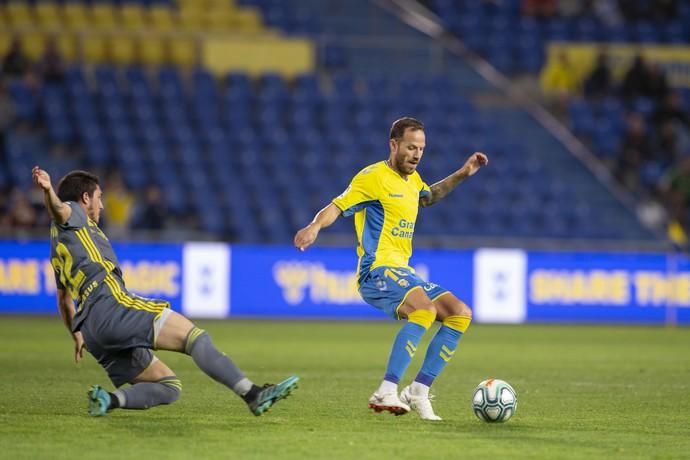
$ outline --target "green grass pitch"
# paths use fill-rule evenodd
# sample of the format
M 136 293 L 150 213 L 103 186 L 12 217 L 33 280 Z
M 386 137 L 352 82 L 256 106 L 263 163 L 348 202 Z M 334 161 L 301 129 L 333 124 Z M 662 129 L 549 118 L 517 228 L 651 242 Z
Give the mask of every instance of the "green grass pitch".
M 382 376 L 392 338 L 399 326 L 392 322 L 315 322 L 203 321 L 198 324 L 209 331 L 220 349 L 224 350 L 258 383 L 277 380 L 294 372 L 302 378 L 299 390 L 262 417 L 253 417 L 239 398 L 204 376 L 186 356 L 163 352 L 158 355 L 177 372 L 185 388 L 177 404 L 145 411 L 117 411 L 104 418 L 92 419 L 86 413 L 86 389 L 93 383 L 109 385 L 104 373 L 90 356 L 78 366 L 71 363 L 72 343 L 58 318 L 1 317 L 0 322 L 0 457 L 9 459 L 138 458 L 336 459 L 579 458 L 688 458 L 690 454 L 690 329 L 529 325 L 511 326 L 473 325 L 462 340 L 458 353 L 434 386 L 435 407 L 443 422 L 423 422 L 413 413 L 400 417 L 369 412 L 366 402 Z M 489 376 L 506 380 L 518 391 L 518 413 L 506 424 L 489 425 L 477 420 L 470 409 L 471 393 L 477 383 Z M 423 357 L 426 341 L 421 346 L 404 383 L 412 378 Z

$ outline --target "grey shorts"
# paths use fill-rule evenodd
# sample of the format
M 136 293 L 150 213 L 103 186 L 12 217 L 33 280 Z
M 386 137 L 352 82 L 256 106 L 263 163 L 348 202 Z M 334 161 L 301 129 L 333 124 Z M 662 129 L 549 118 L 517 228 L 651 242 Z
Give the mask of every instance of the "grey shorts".
M 88 313 L 80 327 L 87 349 L 106 371 L 113 384 L 117 387 L 130 382 L 154 362 L 155 358 L 151 350 L 156 348 L 156 340 L 159 332 L 171 311 L 168 301 L 143 298 L 127 292 L 119 284 L 99 287 L 99 292 L 92 296 Z

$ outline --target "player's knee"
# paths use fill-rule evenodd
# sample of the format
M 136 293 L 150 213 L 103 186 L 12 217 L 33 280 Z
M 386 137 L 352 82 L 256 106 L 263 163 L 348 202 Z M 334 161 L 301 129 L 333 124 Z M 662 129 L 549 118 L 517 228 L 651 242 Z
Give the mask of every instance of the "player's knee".
M 160 380 L 159 382 L 161 385 L 161 404 L 171 404 L 175 402 L 180 398 L 182 389 L 182 385 L 180 380 L 175 377 L 169 377 Z
M 414 323 L 422 326 L 426 329 L 429 329 L 435 320 L 437 315 L 437 311 L 433 304 L 434 303 L 429 302 L 429 305 L 425 304 L 408 314 L 408 322 Z
M 451 315 L 444 318 L 442 322 L 446 326 L 458 331 L 462 333 L 466 332 L 470 325 L 472 320 L 472 314 L 470 309 L 466 307 L 463 309 L 459 309 L 457 314 Z
M 188 332 L 184 342 L 184 352 L 189 355 L 191 355 L 194 348 L 198 345 L 203 346 L 210 342 L 210 337 L 206 331 L 195 326 Z

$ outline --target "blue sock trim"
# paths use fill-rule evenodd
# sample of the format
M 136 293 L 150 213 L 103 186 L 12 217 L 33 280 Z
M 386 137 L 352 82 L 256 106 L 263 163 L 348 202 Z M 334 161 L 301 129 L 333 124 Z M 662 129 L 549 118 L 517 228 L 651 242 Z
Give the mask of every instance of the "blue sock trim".
M 386 373 L 384 377 L 384 380 L 398 385 L 400 378 L 392 374 Z
M 415 382 L 417 382 L 430 387 L 434 381 L 435 377 L 424 373 L 420 372 L 415 379 Z

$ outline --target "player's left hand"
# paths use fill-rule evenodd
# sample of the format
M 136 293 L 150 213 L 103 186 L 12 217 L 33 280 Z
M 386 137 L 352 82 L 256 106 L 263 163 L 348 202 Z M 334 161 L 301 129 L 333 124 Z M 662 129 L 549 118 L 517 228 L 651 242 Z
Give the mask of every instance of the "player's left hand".
M 32 179 L 35 184 L 39 186 L 42 190 L 46 191 L 51 188 L 51 180 L 49 175 L 46 171 L 41 169 L 37 166 L 34 166 L 32 170 Z
M 488 157 L 484 153 L 480 152 L 476 152 L 468 158 L 464 166 L 467 172 L 468 176 L 472 176 L 482 167 L 488 164 Z
M 79 363 L 83 357 L 84 351 L 86 347 L 81 331 L 77 331 L 73 336 L 75 343 L 75 363 Z

